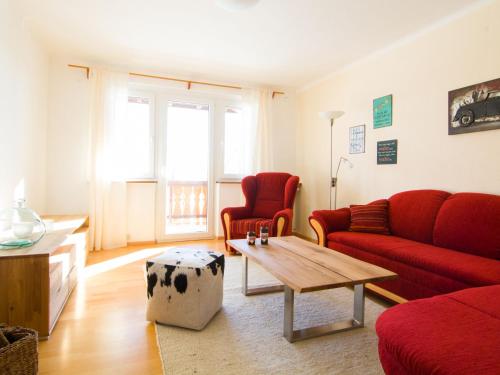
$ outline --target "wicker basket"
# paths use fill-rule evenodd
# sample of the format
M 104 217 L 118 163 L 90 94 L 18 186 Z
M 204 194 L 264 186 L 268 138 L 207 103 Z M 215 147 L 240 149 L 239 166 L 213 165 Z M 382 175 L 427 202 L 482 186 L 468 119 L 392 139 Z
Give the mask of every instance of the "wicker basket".
M 0 374 L 5 375 L 35 375 L 38 371 L 38 334 L 35 330 L 19 327 L 8 327 L 4 325 L 0 325 L 0 331 L 8 340 L 10 344 L 4 347 L 0 348 Z

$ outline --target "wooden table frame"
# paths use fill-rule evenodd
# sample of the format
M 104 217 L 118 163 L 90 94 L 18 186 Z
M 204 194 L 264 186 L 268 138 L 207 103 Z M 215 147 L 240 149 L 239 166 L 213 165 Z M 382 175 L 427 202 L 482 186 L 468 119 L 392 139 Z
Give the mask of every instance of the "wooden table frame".
M 242 293 L 247 296 L 284 291 L 284 336 L 289 342 L 293 342 L 364 327 L 365 293 L 365 283 L 393 278 L 397 275 L 380 267 L 375 266 L 291 236 L 278 239 L 270 239 L 270 247 L 249 247 L 244 240 L 229 240 L 228 243 L 242 253 Z M 300 293 L 341 287 L 352 286 L 354 290 L 354 306 L 352 319 L 301 329 L 294 330 L 294 295 L 296 291 Z M 285 274 L 287 270 L 285 265 L 282 272 L 276 268 L 266 263 L 267 257 L 271 260 L 284 260 L 288 257 L 292 258 L 295 264 L 318 268 L 325 272 L 324 279 L 316 283 L 302 284 L 290 275 Z M 279 279 L 283 284 L 262 285 L 255 287 L 248 287 L 248 258 L 258 263 L 269 272 Z M 339 273 L 344 262 L 346 266 L 353 265 L 353 269 L 357 271 L 358 275 L 354 277 L 354 272 L 345 272 L 348 277 Z M 301 255 L 301 246 L 305 253 L 310 250 L 315 253 Z M 331 265 L 324 263 L 333 258 Z

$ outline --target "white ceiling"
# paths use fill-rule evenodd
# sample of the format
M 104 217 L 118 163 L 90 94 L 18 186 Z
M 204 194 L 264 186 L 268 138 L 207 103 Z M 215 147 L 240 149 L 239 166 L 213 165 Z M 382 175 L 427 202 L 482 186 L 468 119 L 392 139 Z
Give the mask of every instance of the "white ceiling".
M 15 0 L 27 22 L 49 47 L 57 52 L 94 62 L 146 69 L 162 73 L 178 74 L 190 79 L 207 78 L 228 82 L 264 84 L 275 86 L 302 86 L 437 22 L 474 4 L 478 0 L 262 0 L 253 8 L 240 12 L 230 12 L 217 7 L 214 0 Z

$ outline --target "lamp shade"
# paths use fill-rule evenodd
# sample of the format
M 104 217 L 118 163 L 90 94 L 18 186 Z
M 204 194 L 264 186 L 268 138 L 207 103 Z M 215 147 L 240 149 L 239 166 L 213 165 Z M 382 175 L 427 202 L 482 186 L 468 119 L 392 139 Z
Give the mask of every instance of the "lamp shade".
M 318 113 L 318 114 L 321 118 L 329 120 L 333 120 L 337 119 L 343 115 L 344 115 L 345 112 L 344 111 L 336 110 L 331 110 L 329 111 L 323 111 Z

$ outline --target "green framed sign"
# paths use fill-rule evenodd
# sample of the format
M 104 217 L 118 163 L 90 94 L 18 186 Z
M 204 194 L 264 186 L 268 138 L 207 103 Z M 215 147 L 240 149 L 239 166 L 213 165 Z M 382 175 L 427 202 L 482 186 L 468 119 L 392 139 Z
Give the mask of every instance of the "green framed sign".
M 386 164 L 397 164 L 398 142 L 397 138 L 392 140 L 389 140 L 377 142 L 377 164 L 381 165 Z
M 392 126 L 392 95 L 393 94 L 378 98 L 373 100 L 373 121 L 374 129 L 385 127 Z

